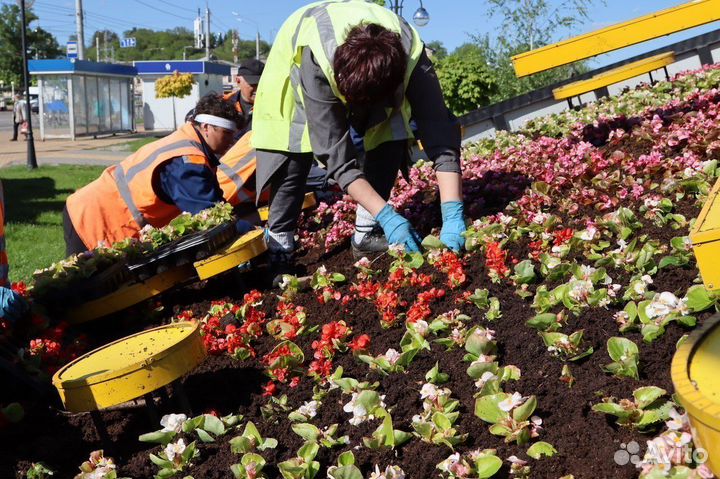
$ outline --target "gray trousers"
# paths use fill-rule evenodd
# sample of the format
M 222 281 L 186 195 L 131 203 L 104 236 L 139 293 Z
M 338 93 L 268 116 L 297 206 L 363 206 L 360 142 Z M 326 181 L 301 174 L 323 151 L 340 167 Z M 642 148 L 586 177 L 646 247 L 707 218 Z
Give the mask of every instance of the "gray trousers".
M 313 156 L 309 153 L 302 154 L 263 150 L 257 150 L 258 178 L 259 190 L 269 185 L 271 190 L 268 229 L 274 233 L 295 232 L 304 199 L 306 181 L 313 162 Z M 401 140 L 381 144 L 376 148 L 363 154 L 359 153 L 359 161 L 365 178 L 383 199 L 388 200 L 399 170 L 407 167 L 409 160 L 408 140 Z

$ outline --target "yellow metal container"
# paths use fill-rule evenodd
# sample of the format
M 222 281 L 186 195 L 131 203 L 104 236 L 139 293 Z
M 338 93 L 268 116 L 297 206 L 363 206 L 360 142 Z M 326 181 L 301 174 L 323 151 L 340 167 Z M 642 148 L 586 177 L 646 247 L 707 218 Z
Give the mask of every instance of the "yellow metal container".
M 720 202 L 718 194 L 720 193 L 720 180 L 718 180 L 712 189 L 690 233 L 690 237 L 697 262 L 704 284 L 708 290 L 720 290 Z
M 305 194 L 304 200 L 303 202 L 302 209 L 307 209 L 312 207 L 316 205 L 317 201 L 314 193 L 310 192 Z M 269 214 L 269 207 L 264 206 L 259 208 L 258 209 L 258 213 L 262 221 L 267 221 Z
M 52 380 L 67 410 L 73 412 L 83 412 L 102 409 L 135 399 L 166 385 L 192 370 L 207 356 L 197 323 L 180 322 L 148 330 L 123 338 L 83 355 L 65 366 L 56 373 Z
M 709 456 L 708 465 L 716 475 L 720 475 L 720 377 L 717 373 L 720 369 L 720 315 L 716 315 L 711 318 L 699 329 L 693 332 L 690 336 L 677 350 L 672 361 L 671 374 L 676 393 L 682 405 L 689 415 L 696 448 L 704 448 Z
M 142 282 L 125 285 L 108 295 L 86 303 L 66 314 L 66 320 L 71 324 L 78 324 L 97 319 L 122 310 L 158 295 L 174 286 L 196 277 L 194 268 L 189 264 L 174 268 L 150 278 Z
M 206 279 L 229 270 L 254 258 L 265 252 L 267 248 L 263 236 L 263 230 L 257 229 L 245 234 L 223 250 L 212 256 L 203 260 L 193 263 L 198 276 L 201 280 Z

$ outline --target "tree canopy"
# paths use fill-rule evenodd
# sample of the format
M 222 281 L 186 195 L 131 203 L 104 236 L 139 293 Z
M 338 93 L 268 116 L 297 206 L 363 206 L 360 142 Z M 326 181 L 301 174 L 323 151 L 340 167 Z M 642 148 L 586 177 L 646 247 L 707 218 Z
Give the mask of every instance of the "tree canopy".
M 9 85 L 12 81 L 18 87 L 23 84 L 21 28 L 21 12 L 20 7 L 14 4 L 1 4 L 0 9 L 0 80 Z M 28 54 L 31 58 L 56 58 L 62 54 L 57 42 L 53 35 L 38 26 L 37 28 L 27 28 Z M 26 26 L 38 18 L 30 9 L 26 9 Z

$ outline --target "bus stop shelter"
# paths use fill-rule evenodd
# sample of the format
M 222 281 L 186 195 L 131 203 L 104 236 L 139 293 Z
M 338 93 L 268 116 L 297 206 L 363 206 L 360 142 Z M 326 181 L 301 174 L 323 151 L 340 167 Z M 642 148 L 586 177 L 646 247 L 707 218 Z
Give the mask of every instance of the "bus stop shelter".
M 136 69 L 130 66 L 71 59 L 60 60 L 29 60 L 29 72 L 38 79 L 39 99 L 40 136 L 42 140 L 53 138 L 67 138 L 74 139 L 79 136 L 97 135 L 133 131 L 135 126 L 133 106 L 133 79 L 136 75 Z

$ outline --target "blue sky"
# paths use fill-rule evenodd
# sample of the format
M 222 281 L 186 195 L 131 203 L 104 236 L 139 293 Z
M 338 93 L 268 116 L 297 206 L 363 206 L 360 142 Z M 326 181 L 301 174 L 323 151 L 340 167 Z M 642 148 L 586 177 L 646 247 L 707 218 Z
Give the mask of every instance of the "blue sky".
M 87 40 L 95 30 L 107 28 L 120 33 L 135 26 L 157 29 L 165 29 L 182 26 L 192 29 L 192 21 L 199 6 L 204 9 L 205 1 L 175 0 L 83 0 L 86 16 L 85 35 Z M 267 0 L 263 1 L 231 0 L 208 0 L 211 13 L 211 26 L 214 31 L 226 31 L 231 28 L 237 28 L 242 39 L 254 38 L 256 27 L 263 39 L 270 40 L 289 13 L 309 2 L 301 0 Z M 487 16 L 487 3 L 483 0 L 422 0 L 431 17 L 430 24 L 418 30 L 425 41 L 441 40 L 449 51 L 469 40 L 469 34 L 494 33 L 498 23 L 489 20 Z M 605 5 L 598 4 L 592 8 L 591 20 L 575 33 L 586 32 L 684 3 L 682 0 L 606 0 Z M 35 0 L 35 12 L 40 16 L 39 25 L 55 34 L 61 44 L 66 42 L 69 35 L 75 31 L 75 0 Z M 599 57 L 592 62 L 597 66 L 607 64 L 651 49 L 718 28 L 720 23 L 711 24 Z M 404 0 L 404 16 L 409 19 L 419 4 L 419 0 Z M 245 17 L 246 21 L 238 22 L 231 12 L 236 12 Z M 0 0 L 4 4 L 12 0 Z M 553 0 L 549 3 L 561 3 Z

